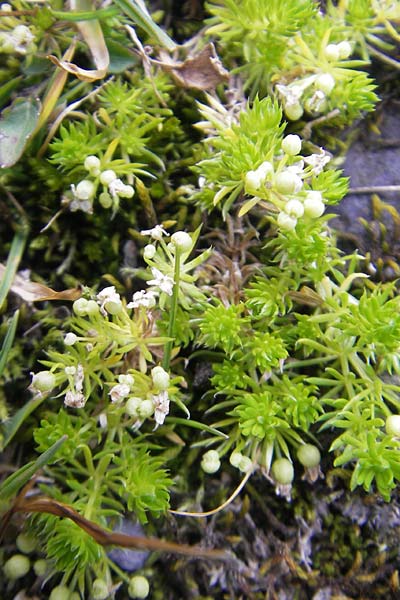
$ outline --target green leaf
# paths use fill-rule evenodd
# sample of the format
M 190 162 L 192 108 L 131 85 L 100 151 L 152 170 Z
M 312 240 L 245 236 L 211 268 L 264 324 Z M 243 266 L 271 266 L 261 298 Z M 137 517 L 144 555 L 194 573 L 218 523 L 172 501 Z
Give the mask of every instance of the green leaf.
M 28 234 L 28 227 L 24 224 L 17 232 L 14 237 L 12 242 L 10 251 L 7 259 L 7 263 L 5 268 L 1 264 L 0 274 L 1 278 L 0 289 L 0 308 L 1 308 L 10 289 L 20 262 L 25 246 Z M 0 138 L 0 149 L 1 147 L 1 140 Z
M 25 149 L 31 135 L 35 129 L 40 110 L 38 100 L 31 98 L 17 98 L 11 106 L 2 111 L 0 119 L 0 167 L 4 168 L 12 166 L 18 161 Z
M 13 343 L 19 316 L 19 309 L 14 314 L 10 321 L 10 322 L 0 353 L 0 378 L 3 372 L 6 365 L 8 355 Z

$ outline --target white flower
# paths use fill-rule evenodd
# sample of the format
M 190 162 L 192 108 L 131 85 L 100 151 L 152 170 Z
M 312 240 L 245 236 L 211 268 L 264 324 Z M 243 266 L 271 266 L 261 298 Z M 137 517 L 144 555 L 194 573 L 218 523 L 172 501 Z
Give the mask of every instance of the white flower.
M 167 391 L 161 391 L 159 394 L 151 396 L 154 404 L 154 416 L 157 426 L 164 424 L 165 418 L 169 412 L 169 405 L 170 403 Z
M 127 185 L 120 179 L 114 179 L 108 186 L 108 190 L 113 198 L 117 196 L 121 196 L 121 198 L 132 198 L 135 191 L 131 185 Z
M 160 241 L 162 239 L 163 235 L 169 236 L 168 232 L 160 225 L 155 225 L 154 227 L 148 230 L 144 230 L 140 231 L 141 235 L 149 235 L 152 239 Z
M 91 175 L 95 176 L 99 175 L 100 171 L 100 160 L 97 156 L 93 155 L 90 155 L 85 158 L 84 165 L 85 169 L 88 170 Z
M 168 373 L 160 366 L 155 366 L 151 371 L 151 375 L 153 382 L 154 387 L 159 391 L 164 391 L 168 389 L 170 381 L 170 377 Z
M 96 297 L 101 311 L 104 316 L 109 312 L 111 314 L 116 314 L 122 306 L 120 296 L 116 291 L 115 286 L 110 286 L 105 288 L 98 293 Z
M 192 239 L 188 233 L 183 231 L 176 231 L 171 237 L 171 241 L 173 245 L 178 248 L 182 251 L 185 252 L 189 250 L 192 246 Z
M 128 303 L 126 308 L 137 308 L 141 306 L 148 308 L 153 308 L 156 303 L 155 295 L 151 290 L 145 291 L 147 290 L 141 290 L 133 294 L 132 302 Z
M 170 276 L 162 274 L 157 268 L 153 267 L 151 269 L 154 279 L 147 282 L 149 286 L 154 286 L 158 288 L 163 292 L 171 296 L 173 292 L 174 280 Z
M 100 413 L 98 416 L 98 420 L 100 428 L 102 429 L 106 429 L 108 424 L 108 420 L 107 415 L 106 413 Z
M 111 400 L 112 403 L 120 402 L 130 394 L 130 385 L 129 385 L 125 383 L 119 383 L 112 387 L 109 393 Z
M 331 156 L 322 148 L 320 148 L 320 154 L 314 154 L 304 157 L 304 162 L 312 167 L 312 171 L 314 175 L 318 175 L 322 172 L 325 165 L 330 162 Z
M 84 201 L 85 200 L 89 200 L 93 198 L 95 194 L 95 186 L 93 182 L 89 180 L 82 180 L 76 185 L 78 186 L 71 185 L 71 188 L 76 199 Z
M 65 394 L 64 404 L 67 406 L 75 408 L 82 408 L 84 407 L 86 402 L 84 396 L 82 392 L 75 392 L 70 390 Z
M 284 100 L 285 107 L 298 104 L 298 102 L 302 95 L 304 90 L 302 86 L 295 85 L 290 87 L 280 84 L 276 86 L 278 92 Z

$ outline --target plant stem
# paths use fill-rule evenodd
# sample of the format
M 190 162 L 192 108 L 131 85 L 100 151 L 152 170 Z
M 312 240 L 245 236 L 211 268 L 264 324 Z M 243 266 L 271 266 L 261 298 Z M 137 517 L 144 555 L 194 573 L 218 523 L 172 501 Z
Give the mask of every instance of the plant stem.
M 167 335 L 170 339 L 166 344 L 162 367 L 168 372 L 169 370 L 171 355 L 174 339 L 174 333 L 178 301 L 180 277 L 180 248 L 176 245 L 175 252 L 174 275 L 174 283 L 171 306 L 170 316 Z

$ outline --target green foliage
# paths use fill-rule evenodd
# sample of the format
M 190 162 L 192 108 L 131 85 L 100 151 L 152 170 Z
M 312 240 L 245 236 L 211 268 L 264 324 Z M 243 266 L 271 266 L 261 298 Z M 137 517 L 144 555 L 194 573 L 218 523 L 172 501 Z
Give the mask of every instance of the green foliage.
M 116 473 L 113 478 L 119 485 L 119 495 L 125 499 L 128 510 L 135 512 L 139 520 L 145 524 L 148 520 L 146 514 L 148 510 L 158 517 L 169 508 L 169 489 L 172 483 L 166 469 L 160 467 L 164 462 L 162 458 L 152 456 L 143 448 L 135 448 L 127 446 L 123 448 L 120 456 L 115 457 Z

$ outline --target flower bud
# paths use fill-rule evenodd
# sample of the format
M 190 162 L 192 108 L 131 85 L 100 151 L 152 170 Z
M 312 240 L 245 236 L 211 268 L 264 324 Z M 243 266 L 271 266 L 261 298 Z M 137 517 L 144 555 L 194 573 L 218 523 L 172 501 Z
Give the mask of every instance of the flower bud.
M 138 408 L 138 414 L 141 419 L 143 419 L 150 418 L 153 414 L 155 409 L 154 404 L 152 400 L 148 399 L 149 400 L 143 400 L 140 404 Z
M 230 457 L 229 460 L 230 463 L 233 467 L 238 468 L 239 468 L 239 466 L 243 457 L 243 455 L 239 452 L 233 452 Z
M 111 315 L 116 315 L 120 314 L 122 310 L 122 303 L 117 301 L 111 300 L 104 302 L 104 309 Z
M 192 245 L 192 240 L 191 236 L 187 233 L 183 231 L 179 231 L 172 234 L 171 239 L 172 244 L 173 244 L 183 252 L 185 252 L 191 249 Z
M 99 308 L 98 304 L 93 300 L 89 300 L 87 303 L 86 311 L 88 316 L 94 317 L 95 316 L 98 314 L 100 309 Z
M 278 192 L 282 194 L 292 194 L 300 190 L 303 184 L 303 183 L 300 177 L 294 173 L 288 170 L 284 170 L 277 174 L 275 178 L 275 186 Z
M 271 473 L 273 478 L 277 483 L 282 485 L 286 485 L 290 484 L 293 480 L 294 476 L 294 471 L 292 463 L 288 459 L 284 458 L 280 458 L 275 460 L 273 464 L 271 469 Z
M 5 562 L 3 567 L 4 573 L 7 579 L 14 580 L 18 579 L 25 576 L 29 572 L 30 568 L 30 562 L 29 558 L 24 555 L 20 554 L 16 554 Z
M 335 79 L 331 74 L 327 73 L 321 73 L 316 79 L 314 84 L 316 89 L 322 91 L 325 95 L 329 95 L 335 86 Z
M 91 596 L 93 600 L 105 600 L 108 598 L 110 591 L 106 582 L 102 579 L 96 578 L 92 584 Z
M 214 450 L 210 450 L 203 455 L 201 463 L 201 467 L 205 473 L 211 474 L 217 472 L 221 465 L 218 452 Z
M 99 196 L 99 202 L 102 207 L 106 209 L 110 208 L 113 204 L 113 200 L 111 196 L 108 192 L 103 191 Z
M 56 380 L 55 376 L 52 372 L 48 371 L 41 371 L 33 375 L 31 384 L 34 389 L 40 392 L 49 392 L 55 388 L 56 384 Z
M 284 111 L 287 118 L 292 121 L 295 121 L 301 118 L 303 114 L 304 110 L 302 106 L 298 101 L 297 103 L 293 103 L 285 105 L 284 106 Z
M 150 260 L 155 256 L 156 252 L 156 248 L 153 244 L 149 244 L 144 247 L 143 254 L 144 258 Z
M 39 559 L 34 562 L 33 567 L 34 572 L 36 576 L 40 577 L 44 577 L 49 569 L 49 567 L 48 562 L 44 559 Z
M 294 199 L 287 201 L 285 208 L 284 207 L 284 212 L 294 219 L 297 219 L 303 216 L 304 212 L 304 207 L 302 203 L 298 200 Z
M 251 193 L 260 189 L 263 183 L 263 179 L 262 174 L 254 170 L 251 170 L 246 173 L 244 182 L 247 193 Z
M 84 298 L 80 298 L 73 302 L 73 309 L 74 313 L 78 316 L 86 316 L 87 312 L 87 310 L 88 300 Z
M 64 340 L 64 344 L 68 346 L 71 346 L 75 344 L 78 340 L 78 338 L 75 333 L 71 332 L 69 332 L 65 335 Z
M 109 169 L 104 171 L 100 174 L 100 181 L 103 185 L 107 186 L 115 180 L 117 179 L 117 175 L 116 174 L 113 170 Z
M 297 224 L 297 219 L 294 218 L 289 215 L 285 212 L 281 211 L 283 212 L 280 212 L 277 218 L 277 224 L 279 228 L 285 231 L 289 231 L 294 230 Z
M 54 587 L 53 589 L 51 593 L 50 592 L 49 600 L 70 600 L 71 594 L 71 592 L 69 588 L 65 586 L 61 585 Z
M 317 191 L 308 191 L 305 199 L 303 204 L 304 206 L 304 211 L 305 215 L 312 218 L 316 218 L 321 217 L 325 210 L 325 205 L 323 201 L 321 192 Z
M 167 390 L 169 386 L 170 378 L 169 374 L 160 366 L 155 366 L 151 371 L 151 375 L 153 382 L 154 387 L 159 391 L 163 391 Z
M 321 459 L 320 451 L 315 445 L 311 444 L 302 444 L 299 448 L 297 452 L 297 457 L 299 461 L 304 467 L 309 468 L 313 468 L 317 467 L 320 463 Z
M 129 185 L 123 185 L 121 189 L 119 190 L 118 194 L 121 198 L 125 198 L 129 199 L 133 197 L 135 193 L 133 186 Z
M 95 194 L 95 186 L 93 182 L 88 180 L 81 180 L 77 185 L 75 189 L 74 194 L 79 200 L 88 200 L 93 198 Z
M 18 549 L 25 554 L 30 554 L 35 550 L 37 543 L 35 538 L 25 533 L 22 533 L 17 536 L 16 540 L 16 544 Z
M 274 171 L 272 163 L 268 161 L 264 161 L 264 162 L 260 164 L 257 168 L 255 172 L 258 176 L 262 178 L 263 183 L 264 183 L 268 175 Z
M 338 45 L 334 44 L 329 44 L 325 47 L 324 51 L 325 57 L 330 61 L 338 61 L 339 59 L 339 50 Z
M 290 156 L 294 156 L 299 154 L 301 150 L 302 142 L 301 138 L 297 135 L 292 135 L 292 134 L 285 137 L 282 141 L 282 146 L 281 144 L 282 149 L 286 154 Z
M 385 426 L 387 434 L 396 437 L 400 436 L 400 415 L 391 415 L 387 417 Z
M 131 397 L 126 401 L 125 408 L 125 412 L 130 416 L 135 418 L 139 418 L 139 408 L 142 402 L 142 399 L 137 397 Z
M 342 59 L 347 59 L 352 53 L 352 48 L 351 44 L 347 41 L 343 41 L 338 44 L 337 45 L 339 53 L 339 58 Z
M 96 176 L 100 173 L 100 161 L 98 157 L 93 155 L 90 155 L 85 158 L 84 165 L 85 169 L 89 171 L 91 175 Z
M 150 588 L 148 580 L 143 576 L 136 575 L 131 578 L 129 583 L 128 590 L 128 594 L 130 598 L 134 598 L 141 599 L 147 598 L 148 594 L 149 594 Z

